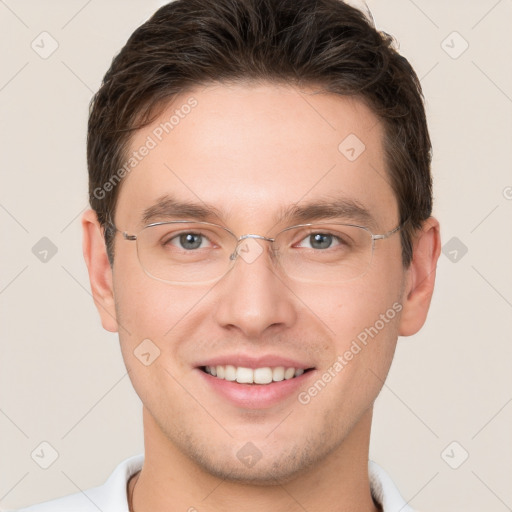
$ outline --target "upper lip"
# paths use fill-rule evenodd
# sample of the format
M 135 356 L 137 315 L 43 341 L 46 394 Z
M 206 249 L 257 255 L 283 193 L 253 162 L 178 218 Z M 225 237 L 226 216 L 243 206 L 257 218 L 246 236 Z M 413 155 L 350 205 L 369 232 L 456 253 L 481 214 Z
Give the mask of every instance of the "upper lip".
M 315 367 L 313 365 L 290 358 L 270 354 L 257 357 L 241 354 L 230 354 L 232 355 L 219 356 L 203 361 L 196 365 L 197 367 L 227 365 L 231 365 L 237 367 L 244 367 L 253 369 L 267 367 L 277 367 L 282 366 L 286 368 L 304 369 L 304 370 Z

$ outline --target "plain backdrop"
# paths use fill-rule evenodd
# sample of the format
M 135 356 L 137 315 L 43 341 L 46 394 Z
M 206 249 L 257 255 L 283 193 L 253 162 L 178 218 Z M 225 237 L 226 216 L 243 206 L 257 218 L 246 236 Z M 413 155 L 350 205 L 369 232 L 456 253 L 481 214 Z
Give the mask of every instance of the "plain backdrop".
M 1 45 L 0 96 L 1 186 L 0 190 L 1 260 L 0 270 L 1 334 L 0 371 L 0 508 L 12 509 L 100 485 L 122 459 L 143 451 L 141 403 L 132 388 L 120 354 L 117 336 L 103 330 L 92 300 L 81 245 L 80 215 L 87 206 L 87 176 L 85 150 L 88 105 L 111 61 L 134 29 L 151 15 L 163 1 L 0 0 L 0 41 Z M 423 511 L 504 511 L 512 509 L 512 404 L 511 339 L 512 317 L 512 30 L 512 0 L 466 0 L 376 0 L 368 3 L 378 28 L 394 35 L 422 81 L 434 150 L 435 213 L 442 225 L 443 253 L 439 262 L 436 288 L 427 325 L 416 336 L 400 339 L 393 366 L 375 408 L 370 456 L 390 473 L 403 495 L 413 507 Z M 57 459 L 44 470 L 36 457 L 41 450 Z

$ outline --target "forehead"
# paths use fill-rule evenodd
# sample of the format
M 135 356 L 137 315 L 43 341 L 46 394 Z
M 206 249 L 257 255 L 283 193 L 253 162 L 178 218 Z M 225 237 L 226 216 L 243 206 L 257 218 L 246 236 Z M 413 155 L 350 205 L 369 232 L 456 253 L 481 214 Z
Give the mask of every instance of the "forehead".
M 133 134 L 127 158 L 127 172 L 119 194 L 115 221 L 129 227 L 141 226 L 145 212 L 161 198 L 167 195 L 185 202 L 212 206 L 222 219 L 234 227 L 250 221 L 252 228 L 264 228 L 288 207 L 306 202 L 313 205 L 316 200 L 336 200 L 341 198 L 356 203 L 369 211 L 381 227 L 388 228 L 397 221 L 397 204 L 390 186 L 384 158 L 382 125 L 368 107 L 358 98 L 328 94 L 317 89 L 300 89 L 287 85 L 263 84 L 241 84 L 233 85 L 214 84 L 177 95 L 152 123 Z

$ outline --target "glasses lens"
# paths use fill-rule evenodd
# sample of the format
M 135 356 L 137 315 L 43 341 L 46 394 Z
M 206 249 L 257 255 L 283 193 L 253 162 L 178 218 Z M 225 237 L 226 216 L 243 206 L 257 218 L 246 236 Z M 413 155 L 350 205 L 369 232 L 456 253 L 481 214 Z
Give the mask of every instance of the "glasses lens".
M 213 281 L 223 276 L 229 268 L 230 263 L 229 256 L 233 251 L 236 245 L 236 239 L 231 233 L 220 226 L 208 223 L 190 222 L 177 222 L 151 225 L 143 229 L 137 238 L 137 249 L 140 262 L 143 268 L 148 275 L 159 280 L 172 283 L 185 283 L 190 282 L 197 283 Z
M 366 272 L 371 262 L 372 256 L 372 236 L 369 230 L 356 226 L 324 223 L 316 225 L 297 227 L 285 230 L 278 235 L 275 242 L 281 265 L 285 273 L 294 279 L 301 281 L 332 283 L 343 282 L 360 276 Z

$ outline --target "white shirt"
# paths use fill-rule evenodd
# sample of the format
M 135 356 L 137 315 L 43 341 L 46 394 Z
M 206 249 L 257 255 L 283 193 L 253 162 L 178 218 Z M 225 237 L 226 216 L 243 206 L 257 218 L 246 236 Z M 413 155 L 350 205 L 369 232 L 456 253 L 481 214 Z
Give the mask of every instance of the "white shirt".
M 18 510 L 18 512 L 99 512 L 129 512 L 127 500 L 127 483 L 131 476 L 141 469 L 144 461 L 144 455 L 140 454 L 129 458 L 119 464 L 104 484 L 81 492 Z M 369 479 L 372 494 L 377 502 L 382 506 L 384 512 L 415 512 L 412 508 L 404 501 L 394 483 L 385 471 L 373 461 L 369 461 Z

